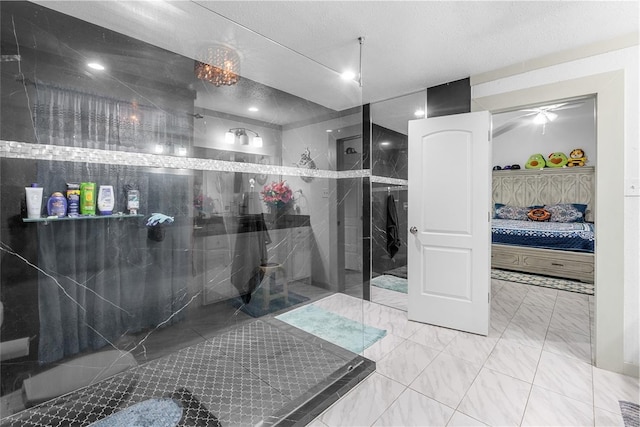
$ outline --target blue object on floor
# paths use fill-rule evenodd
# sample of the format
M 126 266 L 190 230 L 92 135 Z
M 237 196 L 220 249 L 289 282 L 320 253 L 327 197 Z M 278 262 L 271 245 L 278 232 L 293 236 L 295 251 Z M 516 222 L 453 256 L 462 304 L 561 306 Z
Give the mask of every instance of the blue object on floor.
M 386 335 L 386 330 L 375 328 L 347 318 L 323 309 L 312 304 L 275 316 L 280 320 L 348 350 L 354 353 L 358 354 Z
M 182 417 L 182 408 L 177 402 L 172 399 L 149 399 L 133 405 L 98 421 L 89 425 L 92 427 L 124 427 L 141 426 L 148 427 L 173 427 L 177 425 Z
M 253 317 L 259 317 L 279 311 L 285 308 L 290 307 L 309 300 L 309 298 L 290 291 L 288 293 L 288 303 L 283 296 L 271 299 L 269 302 L 269 306 L 266 310 L 263 305 L 264 297 L 261 289 L 259 288 L 253 293 L 249 302 L 245 304 L 241 297 L 237 297 L 230 300 L 231 304 L 245 313 Z
M 387 289 L 393 291 L 404 293 L 408 293 L 408 280 L 405 278 L 401 278 L 396 276 L 388 275 L 382 275 L 376 277 L 371 280 L 371 285 L 381 288 Z

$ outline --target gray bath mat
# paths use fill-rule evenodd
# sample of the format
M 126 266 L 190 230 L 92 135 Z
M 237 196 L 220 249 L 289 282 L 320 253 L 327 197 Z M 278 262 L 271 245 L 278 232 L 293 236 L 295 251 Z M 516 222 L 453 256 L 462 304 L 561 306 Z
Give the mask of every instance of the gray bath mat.
M 619 401 L 622 416 L 624 421 L 625 427 L 640 427 L 640 406 L 634 403 L 625 401 Z

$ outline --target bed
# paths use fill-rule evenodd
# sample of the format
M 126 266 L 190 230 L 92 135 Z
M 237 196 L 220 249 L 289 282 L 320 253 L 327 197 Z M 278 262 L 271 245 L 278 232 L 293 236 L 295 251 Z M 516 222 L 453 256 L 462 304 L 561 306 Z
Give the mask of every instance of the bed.
M 592 209 L 594 198 L 594 167 L 574 168 L 533 170 L 497 171 L 493 172 L 493 201 L 496 208 L 492 222 L 492 267 L 496 268 L 564 278 L 594 283 L 595 220 Z M 567 205 L 578 206 L 583 216 L 577 220 L 568 222 L 544 221 L 533 221 L 521 215 L 536 208 L 563 206 Z M 497 207 L 515 208 L 507 213 L 520 209 L 518 214 L 496 216 Z

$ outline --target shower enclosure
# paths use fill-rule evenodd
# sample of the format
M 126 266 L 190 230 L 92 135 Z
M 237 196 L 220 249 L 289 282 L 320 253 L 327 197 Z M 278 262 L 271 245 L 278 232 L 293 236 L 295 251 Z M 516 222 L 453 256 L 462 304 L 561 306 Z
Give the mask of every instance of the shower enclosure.
M 29 2 L 1 2 L 2 82 L 0 150 L 2 353 L 2 425 L 63 425 L 74 420 L 82 426 L 136 404 L 150 404 L 166 398 L 181 405 L 183 416 L 215 425 L 277 424 L 307 421 L 374 368 L 366 359 L 280 322 L 273 316 L 338 292 L 363 297 L 363 274 L 368 274 L 363 226 L 338 227 L 336 219 L 345 214 L 355 218 L 359 213 L 349 194 L 368 200 L 368 157 L 344 168 L 335 154 L 346 142 L 363 138 L 361 89 L 356 82 L 340 82 L 338 74 L 235 24 L 194 2 L 150 3 L 152 14 L 144 14 L 140 2 L 120 2 L 117 20 L 113 2 L 74 2 L 37 5 Z M 75 186 L 84 183 L 114 187 L 115 209 L 111 215 L 51 216 L 46 206 L 56 192 L 85 212 L 95 201 L 86 190 L 73 200 Z M 40 218 L 27 218 L 24 188 L 36 185 L 44 190 Z M 358 280 L 344 280 L 349 271 L 359 272 Z

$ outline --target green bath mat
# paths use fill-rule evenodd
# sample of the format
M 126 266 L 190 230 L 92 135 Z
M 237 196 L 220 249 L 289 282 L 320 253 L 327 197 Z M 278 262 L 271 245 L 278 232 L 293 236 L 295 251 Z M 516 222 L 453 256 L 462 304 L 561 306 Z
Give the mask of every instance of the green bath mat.
M 348 350 L 354 353 L 358 354 L 386 335 L 386 331 L 365 325 L 359 322 L 352 320 L 310 304 L 275 317 L 280 320 Z
M 408 280 L 405 278 L 401 278 L 396 276 L 388 275 L 382 275 L 376 277 L 371 280 L 371 285 L 381 288 L 403 293 L 408 293 Z

